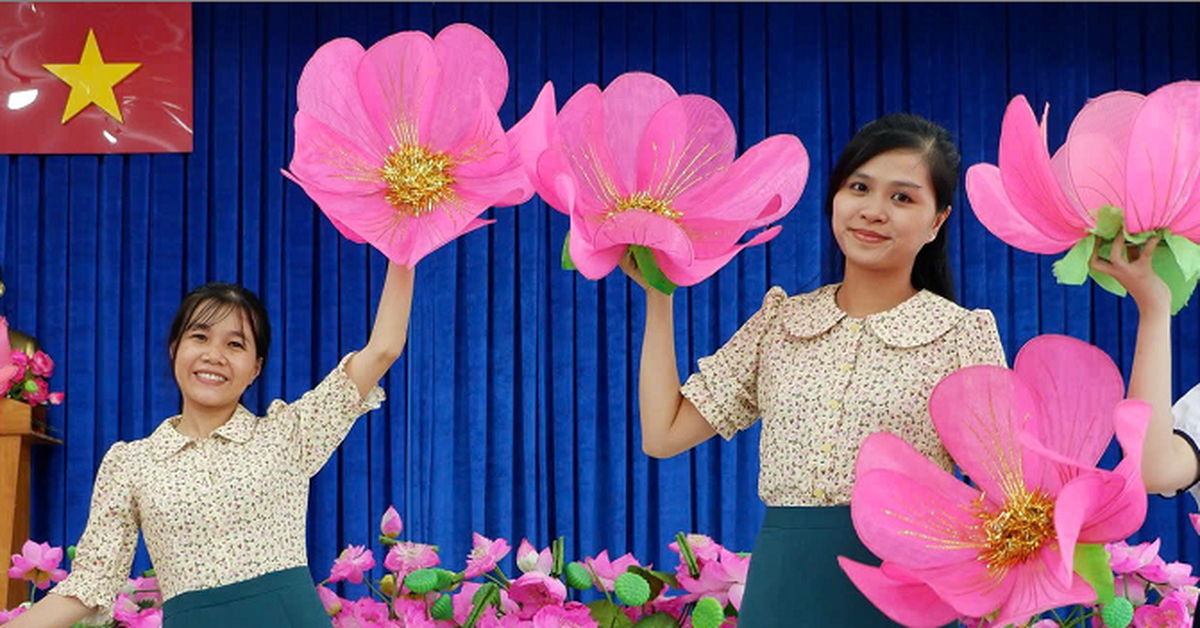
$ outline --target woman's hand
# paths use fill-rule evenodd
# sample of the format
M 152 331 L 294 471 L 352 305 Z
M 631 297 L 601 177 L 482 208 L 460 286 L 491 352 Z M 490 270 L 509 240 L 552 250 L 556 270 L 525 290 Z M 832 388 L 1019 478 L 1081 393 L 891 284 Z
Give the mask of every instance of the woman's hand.
M 1148 240 L 1142 249 L 1127 247 L 1124 233 L 1120 232 L 1113 243 L 1109 260 L 1104 260 L 1099 257 L 1099 246 L 1095 247 L 1089 266 L 1094 271 L 1104 273 L 1112 277 L 1126 289 L 1133 298 L 1143 316 L 1164 311 L 1169 312 L 1171 303 L 1171 293 L 1164 281 L 1155 272 L 1152 265 L 1153 254 L 1160 243 L 1160 238 L 1156 236 Z
M 651 287 L 637 264 L 633 254 L 632 248 L 629 248 L 620 260 L 619 265 L 625 275 L 649 293 L 652 288 Z

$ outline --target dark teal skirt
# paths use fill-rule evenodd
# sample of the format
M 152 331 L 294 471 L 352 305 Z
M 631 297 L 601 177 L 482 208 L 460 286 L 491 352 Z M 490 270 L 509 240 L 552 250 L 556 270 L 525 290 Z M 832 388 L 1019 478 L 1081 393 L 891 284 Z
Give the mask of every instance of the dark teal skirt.
M 181 594 L 164 602 L 164 628 L 330 628 L 331 622 L 318 597 L 309 570 L 305 567 L 297 567 L 267 574 L 238 583 Z
M 865 564 L 878 565 L 879 561 L 862 545 L 854 531 L 848 507 L 769 507 L 754 547 L 738 623 L 739 628 L 828 628 L 832 627 L 861 628 L 898 626 L 880 612 L 863 596 L 839 567 L 836 557 L 844 556 Z

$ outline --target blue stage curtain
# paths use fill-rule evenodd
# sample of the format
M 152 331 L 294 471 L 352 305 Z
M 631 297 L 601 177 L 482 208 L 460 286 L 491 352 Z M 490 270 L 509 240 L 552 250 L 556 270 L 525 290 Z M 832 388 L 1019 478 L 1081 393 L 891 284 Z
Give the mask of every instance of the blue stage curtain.
M 508 58 L 512 82 L 500 117 L 508 125 L 531 106 L 544 81 L 554 80 L 561 105 L 576 88 L 634 70 L 657 72 L 682 91 L 712 95 L 731 113 L 743 149 L 773 133 L 795 133 L 811 152 L 812 168 L 806 192 L 774 243 L 745 252 L 718 275 L 676 297 L 678 367 L 685 376 L 755 311 L 769 286 L 780 285 L 793 294 L 837 279 L 835 250 L 820 203 L 832 162 L 857 127 L 886 112 L 905 110 L 929 116 L 953 131 L 967 164 L 995 160 L 1002 114 L 1009 97 L 1024 93 L 1037 110 L 1048 100 L 1050 145 L 1062 143 L 1071 117 L 1090 97 L 1117 88 L 1143 91 L 1197 75 L 1197 6 L 1190 4 L 842 5 L 838 4 L 195 4 L 195 152 L 190 155 L 0 157 L 0 256 L 8 289 L 0 308 L 14 327 L 36 335 L 60 365 L 51 388 L 67 391 L 67 403 L 49 411 L 67 446 L 37 451 L 33 536 L 59 544 L 74 543 L 84 528 L 95 470 L 113 441 L 141 438 L 178 409 L 178 393 L 167 361 L 166 334 L 174 311 L 185 291 L 208 280 L 239 281 L 263 296 L 278 339 L 246 404 L 260 412 L 272 398 L 293 399 L 315 384 L 344 353 L 364 345 L 386 266 L 380 254 L 342 239 L 299 188 L 279 176 L 292 154 L 295 87 L 303 65 L 320 43 L 345 35 L 368 45 L 399 29 L 431 31 L 464 20 L 490 33 Z M 558 269 L 567 219 L 536 200 L 515 209 L 491 210 L 497 222 L 438 251 L 420 265 L 408 348 L 383 383 L 389 402 L 359 423 L 313 484 L 307 536 L 312 568 L 319 580 L 345 543 L 375 543 L 379 515 L 393 503 L 406 521 L 406 537 L 440 545 L 445 563 L 460 567 L 475 532 L 543 545 L 561 533 L 572 557 L 630 550 L 661 567 L 675 562 L 666 545 L 679 529 L 705 532 L 736 549 L 749 550 L 763 512 L 756 490 L 758 429 L 662 462 L 641 454 L 635 393 L 645 299 L 619 274 L 597 283 Z M 962 304 L 993 309 L 1010 355 L 1038 333 L 1065 333 L 1098 344 L 1128 371 L 1135 339 L 1135 305 L 1095 289 L 1057 286 L 1048 259 L 1012 250 L 981 228 L 960 192 L 949 225 L 952 261 Z M 1165 557 L 1198 562 L 1200 549 L 1184 515 L 1195 507 L 1190 499 L 1153 499 L 1142 538 L 1162 537 Z M 1193 304 L 1174 320 L 1176 395 L 1200 381 L 1200 308 Z

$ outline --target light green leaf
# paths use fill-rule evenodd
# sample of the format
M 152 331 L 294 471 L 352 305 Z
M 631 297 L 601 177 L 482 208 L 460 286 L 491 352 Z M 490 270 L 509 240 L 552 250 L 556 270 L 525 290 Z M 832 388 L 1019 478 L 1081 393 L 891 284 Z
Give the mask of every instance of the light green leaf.
M 658 266 L 650 249 L 639 245 L 630 245 L 631 249 L 638 267 L 650 286 L 669 296 L 679 287 L 668 279 Z
M 571 259 L 569 249 L 570 234 L 568 231 L 563 243 L 561 253 L 561 266 L 564 270 L 575 271 L 576 267 Z
M 1163 242 L 1173 254 L 1180 270 L 1185 278 L 1190 279 L 1200 275 L 1200 246 L 1184 237 L 1168 233 L 1163 236 Z
M 1119 208 L 1108 205 L 1098 208 L 1096 215 L 1096 226 L 1090 232 L 1107 240 L 1113 240 L 1124 227 L 1124 223 L 1123 210 Z
M 1074 571 L 1080 575 L 1096 592 L 1100 603 L 1105 604 L 1112 602 L 1115 596 L 1114 585 L 1114 577 L 1110 564 L 1110 554 L 1101 544 L 1084 544 L 1076 544 L 1074 556 Z
M 1152 264 L 1154 270 L 1169 288 L 1171 293 L 1171 315 L 1176 314 L 1186 306 L 1192 295 L 1197 285 L 1198 276 L 1187 277 L 1181 269 L 1177 259 L 1170 247 L 1159 247 L 1155 252 Z
M 1070 249 L 1066 255 L 1053 264 L 1053 273 L 1059 283 L 1069 285 L 1082 285 L 1087 279 L 1089 272 L 1089 264 L 1096 242 L 1096 236 L 1090 235 L 1083 238 Z

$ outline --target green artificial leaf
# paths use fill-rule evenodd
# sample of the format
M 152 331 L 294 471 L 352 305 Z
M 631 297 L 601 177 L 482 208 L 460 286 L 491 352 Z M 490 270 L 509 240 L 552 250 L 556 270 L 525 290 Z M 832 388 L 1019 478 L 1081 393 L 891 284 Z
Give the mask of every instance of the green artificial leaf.
M 1171 295 L 1171 315 L 1176 314 L 1186 306 L 1192 295 L 1197 285 L 1197 276 L 1187 277 L 1182 269 L 1173 251 L 1169 246 L 1156 248 L 1152 262 L 1153 269 L 1170 289 Z
M 570 234 L 568 231 L 563 243 L 561 253 L 561 267 L 566 270 L 573 271 L 577 270 L 570 256 L 569 248 Z
M 1069 285 L 1082 285 L 1087 279 L 1089 272 L 1089 265 L 1096 242 L 1096 236 L 1092 235 L 1083 238 L 1072 247 L 1065 256 L 1055 262 L 1052 267 L 1054 275 L 1059 283 Z
M 1110 554 L 1101 544 L 1076 544 L 1074 556 L 1074 570 L 1096 591 L 1100 604 L 1108 604 L 1115 598 L 1114 577 L 1110 564 Z
M 665 294 L 670 295 L 679 287 L 669 280 L 662 272 L 654 258 L 652 252 L 649 248 L 638 245 L 630 245 L 631 249 L 638 267 L 650 286 Z
M 590 615 L 597 623 L 599 628 L 632 628 L 633 623 L 620 606 L 608 600 L 597 600 L 587 604 L 590 610 Z
M 1096 215 L 1096 226 L 1089 231 L 1105 240 L 1114 240 L 1119 232 L 1124 229 L 1124 218 L 1122 209 L 1109 205 L 1105 205 L 1098 209 Z

